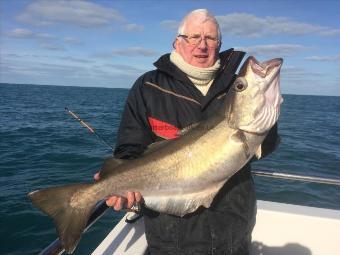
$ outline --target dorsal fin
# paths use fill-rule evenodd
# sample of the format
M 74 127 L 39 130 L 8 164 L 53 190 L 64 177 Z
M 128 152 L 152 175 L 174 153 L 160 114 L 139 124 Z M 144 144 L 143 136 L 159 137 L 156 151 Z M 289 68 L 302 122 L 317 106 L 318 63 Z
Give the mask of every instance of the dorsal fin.
M 172 140 L 168 140 L 164 139 L 163 140 L 159 140 L 149 145 L 144 152 L 143 155 L 146 155 L 154 152 L 158 150 L 163 147 L 171 141 Z
M 142 155 L 145 155 L 151 153 L 158 150 L 167 144 L 174 139 L 167 139 L 160 137 L 156 138 L 158 139 L 157 141 L 149 145 Z M 201 123 L 194 123 L 180 130 L 179 133 L 178 132 L 179 137 L 184 135 L 199 125 Z M 175 139 L 177 139 L 176 137 Z
M 121 159 L 119 159 L 111 157 L 105 160 L 103 164 L 102 169 L 100 172 L 100 178 L 104 178 L 111 175 L 112 174 L 114 169 L 120 165 L 127 160 Z M 172 140 L 167 140 L 159 137 L 157 141 L 149 145 L 143 153 L 142 155 L 146 155 L 154 152 L 167 145 Z M 179 131 L 179 136 L 186 134 L 191 130 L 199 125 L 199 123 L 194 123 Z
M 113 173 L 114 173 L 114 169 L 116 168 L 126 161 L 130 161 L 129 160 L 123 159 L 119 159 L 111 157 L 110 157 L 106 159 L 105 160 L 103 164 L 100 172 L 100 176 L 101 178 L 105 178 L 109 176 Z M 145 155 L 153 152 L 158 150 L 170 141 L 171 140 L 161 140 L 159 141 L 158 141 L 149 145 L 142 155 Z
M 114 169 L 123 163 L 126 160 L 120 159 L 118 159 L 111 157 L 106 159 L 105 160 L 103 164 L 102 168 L 100 172 L 100 177 L 103 178 L 110 176 Z
M 179 136 L 184 136 L 182 135 L 186 134 L 191 130 L 198 126 L 200 123 L 198 122 L 199 123 L 195 123 L 191 124 L 188 126 L 184 128 L 179 131 Z

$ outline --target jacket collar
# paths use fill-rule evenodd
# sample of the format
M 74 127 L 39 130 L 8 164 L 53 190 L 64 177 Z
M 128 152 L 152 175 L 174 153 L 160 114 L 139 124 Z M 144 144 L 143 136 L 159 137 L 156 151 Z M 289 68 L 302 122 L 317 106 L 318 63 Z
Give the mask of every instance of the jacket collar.
M 225 51 L 219 53 L 219 58 L 220 56 L 221 66 L 217 73 L 214 82 L 209 90 L 208 94 L 204 97 L 205 96 L 200 96 L 200 98 L 195 98 L 202 103 L 202 107 L 205 107 L 215 96 L 225 92 L 228 88 L 230 84 L 235 77 L 235 73 L 237 69 L 246 52 L 236 51 L 232 48 L 231 48 Z M 177 66 L 170 61 L 170 54 L 165 54 L 158 59 L 154 64 L 154 65 L 158 70 L 166 73 L 171 76 L 175 79 L 183 82 L 186 84 L 190 84 L 195 87 L 185 73 L 180 70 Z M 201 95 L 200 93 L 195 93 L 198 95 Z
M 181 81 L 184 75 L 186 77 L 186 74 L 181 71 L 177 66 L 170 61 L 170 53 L 162 55 L 155 63 L 154 61 L 154 66 L 161 71 L 165 72 L 172 76 L 173 76 L 177 79 L 181 79 Z M 226 66 L 229 60 L 230 55 L 234 52 L 233 48 L 227 50 L 220 53 L 219 52 L 219 56 L 221 61 L 221 66 L 220 71 L 225 69 Z

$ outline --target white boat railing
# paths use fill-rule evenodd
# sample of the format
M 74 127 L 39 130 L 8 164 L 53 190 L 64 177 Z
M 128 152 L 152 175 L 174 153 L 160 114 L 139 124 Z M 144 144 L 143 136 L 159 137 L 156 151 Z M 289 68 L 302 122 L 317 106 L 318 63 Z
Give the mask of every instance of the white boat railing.
M 340 179 L 331 178 L 327 178 L 314 176 L 298 175 L 294 174 L 280 172 L 268 170 L 252 170 L 252 173 L 257 176 L 268 177 L 282 179 L 286 179 L 290 180 L 299 181 L 309 182 L 323 184 L 336 185 L 340 185 Z

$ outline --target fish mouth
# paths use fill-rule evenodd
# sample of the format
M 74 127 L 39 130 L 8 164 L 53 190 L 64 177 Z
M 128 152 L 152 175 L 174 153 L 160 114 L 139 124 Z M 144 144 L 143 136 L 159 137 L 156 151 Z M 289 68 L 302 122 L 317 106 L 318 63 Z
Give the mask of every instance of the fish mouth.
M 280 70 L 283 63 L 283 58 L 277 58 L 262 62 L 257 61 L 254 57 L 249 57 L 247 60 L 246 67 L 242 70 L 244 75 L 249 78 L 249 80 L 253 82 L 256 93 L 250 94 L 252 106 L 252 119 L 239 126 L 239 129 L 248 132 L 261 134 L 267 132 L 276 122 L 280 113 L 280 106 L 283 101 L 280 91 Z
M 260 62 L 255 59 L 253 56 L 249 57 L 250 65 L 253 72 L 258 75 L 262 78 L 264 78 L 269 75 L 275 75 L 280 69 L 282 65 L 283 61 L 283 59 L 281 58 L 277 58 L 269 60 L 264 62 Z

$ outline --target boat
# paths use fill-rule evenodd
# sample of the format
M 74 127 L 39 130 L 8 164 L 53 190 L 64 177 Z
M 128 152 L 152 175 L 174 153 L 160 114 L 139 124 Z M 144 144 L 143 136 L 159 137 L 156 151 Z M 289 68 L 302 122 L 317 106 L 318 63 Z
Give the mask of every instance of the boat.
M 335 255 L 340 253 L 339 243 L 340 241 L 340 211 L 335 210 L 311 207 L 258 200 L 257 203 L 258 210 L 257 211 L 256 224 L 252 236 L 251 255 Z M 116 226 L 106 237 L 93 252 L 92 255 L 143 255 L 147 254 L 147 243 L 145 238 L 143 217 L 139 219 L 135 222 L 127 224 L 126 220 L 135 217 L 134 213 L 128 212 Z
M 257 200 L 257 208 L 256 223 L 252 235 L 252 241 L 250 249 L 250 255 L 335 255 L 340 254 L 340 210 L 329 209 Z M 147 244 L 144 231 L 144 223 L 143 218 L 132 212 L 128 212 L 96 248 L 91 255 L 147 255 Z M 329 185 L 340 185 L 340 180 L 316 177 L 295 175 L 269 171 L 259 171 L 253 170 L 254 174 L 260 176 L 328 184 Z M 58 239 L 57 239 L 42 251 L 39 255 L 63 254 L 63 250 Z M 97 206 L 97 207 L 88 223 L 87 230 L 108 209 L 104 201 Z

